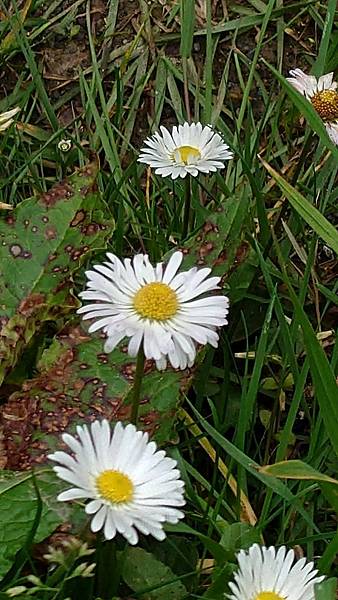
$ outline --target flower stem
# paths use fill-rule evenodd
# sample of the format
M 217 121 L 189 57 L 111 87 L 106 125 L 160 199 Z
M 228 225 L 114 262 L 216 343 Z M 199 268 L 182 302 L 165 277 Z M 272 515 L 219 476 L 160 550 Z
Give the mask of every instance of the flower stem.
M 132 423 L 137 426 L 141 386 L 144 373 L 144 369 L 145 357 L 143 347 L 140 347 L 137 357 L 136 368 L 133 387 L 132 394 L 131 424 Z
M 189 228 L 190 209 L 191 199 L 191 184 L 190 177 L 191 176 L 187 175 L 184 181 L 185 188 L 184 195 L 184 208 L 183 225 L 182 236 L 183 240 L 187 236 Z

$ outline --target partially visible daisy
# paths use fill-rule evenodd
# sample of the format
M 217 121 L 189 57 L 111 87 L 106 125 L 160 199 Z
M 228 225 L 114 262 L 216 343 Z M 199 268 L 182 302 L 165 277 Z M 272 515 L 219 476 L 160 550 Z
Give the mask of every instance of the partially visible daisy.
M 317 79 L 315 76 L 306 75 L 301 69 L 296 69 L 289 72 L 292 77 L 286 79 L 290 84 L 309 100 L 317 112 L 324 122 L 328 134 L 333 143 L 338 144 L 338 101 L 337 82 L 333 82 L 333 72 L 322 76 Z
M 213 290 L 219 290 L 220 277 L 209 277 L 211 269 L 194 267 L 186 271 L 178 272 L 184 255 L 179 251 L 172 254 L 166 267 L 162 263 L 152 266 L 147 255 L 137 254 L 132 260 L 128 259 L 121 261 L 114 255 L 107 253 L 108 260 L 102 265 L 95 265 L 94 270 L 86 272 L 88 289 L 79 295 L 85 300 L 96 301 L 80 308 L 77 313 L 83 314 L 85 319 L 97 319 L 89 328 L 89 333 L 101 329 L 108 335 L 104 348 L 105 352 L 111 352 L 124 337 L 130 338 L 128 348 L 129 355 L 135 357 L 142 345 L 147 359 L 155 359 L 158 369 L 165 369 L 168 359 L 173 367 L 183 369 L 193 364 L 196 356 L 196 344 L 210 344 L 217 348 L 218 340 L 217 328 L 226 324 L 229 304 L 228 297 L 221 295 L 204 295 Z
M 241 550 L 238 555 L 239 569 L 235 576 L 235 581 L 229 583 L 232 593 L 227 597 L 231 600 L 314 600 L 314 584 L 322 581 L 325 577 L 315 577 L 318 571 L 314 569 L 313 561 L 308 563 L 305 558 L 298 559 L 292 567 L 296 555 L 293 550 L 287 551 L 285 546 L 280 547 L 278 551 L 272 546 L 268 548 L 255 544 L 247 551 Z
M 184 178 L 188 174 L 196 177 L 199 172 L 206 173 L 224 168 L 224 161 L 233 158 L 233 154 L 218 133 L 214 132 L 210 126 L 202 126 L 200 122 L 190 124 L 186 122 L 182 125 L 174 126 L 171 133 L 164 126 L 160 127 L 162 136 L 158 132 L 144 141 L 145 145 L 141 150 L 138 161 L 149 165 L 155 169 L 155 173 L 163 177 L 170 176 L 173 180 L 179 177 Z
M 58 143 L 58 145 L 57 146 L 60 151 L 65 153 L 69 151 L 71 149 L 72 145 L 72 143 L 70 139 L 61 139 Z
M 13 117 L 21 110 L 19 107 L 15 107 L 15 108 L 0 114 L 0 132 L 2 132 L 6 130 L 14 121 Z
M 123 535 L 130 544 L 136 544 L 138 540 L 137 530 L 146 535 L 150 534 L 158 540 L 165 539 L 164 522 L 175 523 L 185 515 L 177 508 L 184 505 L 184 484 L 176 467 L 176 461 L 166 456 L 165 452 L 157 449 L 155 442 L 149 442 L 147 433 L 136 430 L 135 426 L 130 424 L 125 427 L 119 422 L 115 426 L 113 433 L 107 420 L 92 422 L 90 431 L 86 425 L 77 427 L 77 437 L 67 434 L 62 435 L 63 442 L 70 448 L 72 454 L 60 451 L 49 455 L 49 459 L 59 464 L 52 468 L 60 478 L 74 486 L 58 495 L 58 501 L 67 501 L 81 499 L 90 499 L 85 508 L 87 514 L 92 515 L 91 528 L 93 532 L 102 530 L 107 540 L 114 538 L 117 532 Z

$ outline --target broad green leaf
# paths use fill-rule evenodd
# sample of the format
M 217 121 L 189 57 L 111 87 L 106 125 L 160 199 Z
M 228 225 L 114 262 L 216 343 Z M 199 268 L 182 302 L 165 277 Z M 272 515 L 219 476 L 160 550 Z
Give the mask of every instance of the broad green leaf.
M 337 580 L 336 578 L 331 578 L 315 585 L 314 588 L 315 596 L 315 600 L 336 600 Z
M 306 463 L 300 460 L 289 460 L 287 461 L 283 461 L 270 465 L 260 467 L 259 471 L 268 475 L 271 475 L 278 478 L 312 480 L 333 484 L 338 486 L 338 481 L 318 471 Z
M 285 195 L 292 206 L 313 230 L 338 254 L 338 233 L 335 227 L 322 215 L 318 209 L 314 206 L 297 190 L 291 185 L 277 172 L 266 162 L 262 160 L 263 164 L 269 173 L 277 183 L 282 191 Z
M 192 572 L 196 569 L 199 558 L 199 554 L 196 542 L 192 544 L 191 540 L 186 537 L 171 534 L 170 537 L 167 537 L 161 542 L 150 540 L 149 541 L 151 551 L 157 559 L 169 566 L 176 575 L 185 575 Z
M 221 546 L 234 557 L 235 553 L 241 549 L 248 549 L 252 544 L 261 542 L 261 536 L 258 530 L 246 523 L 237 522 L 229 525 L 225 528 L 220 541 Z
M 104 212 L 104 204 L 95 189 L 96 164 L 90 164 L 50 190 L 38 197 L 27 200 L 19 204 L 13 212 L 0 222 L 0 285 L 1 306 L 0 331 L 0 384 L 10 368 L 15 365 L 21 352 L 44 321 L 54 320 L 77 307 L 77 300 L 71 295 L 72 284 L 72 274 L 80 265 L 83 256 L 93 249 L 105 246 L 107 238 L 111 236 L 113 223 Z
M 179 600 L 187 597 L 187 591 L 185 587 L 170 568 L 155 558 L 152 554 L 147 552 L 141 548 L 133 548 L 129 547 L 124 556 L 124 562 L 122 570 L 122 577 L 126 584 L 143 600 Z
M 188 589 L 196 583 L 195 572 L 198 566 L 199 554 L 197 547 L 197 543 L 185 537 L 172 534 L 164 540 L 160 542 L 153 542 L 149 540 L 149 545 L 147 549 L 152 552 L 156 559 L 165 564 L 171 569 L 176 576 L 183 577 L 184 584 Z
M 38 505 L 37 493 L 33 481 L 32 473 L 21 475 L 17 473 L 10 473 L 3 471 L 0 474 L 0 577 L 4 575 L 12 565 L 15 555 L 25 544 L 32 528 L 34 523 Z M 51 534 L 57 526 L 66 520 L 67 507 L 56 501 L 56 496 L 59 490 L 59 483 L 51 472 L 45 470 L 35 474 L 35 479 L 42 501 L 42 512 L 40 521 L 35 535 L 34 542 L 39 542 Z
M 66 429 L 74 430 L 77 423 L 106 416 L 111 422 L 130 419 L 130 398 L 136 361 L 128 356 L 125 343 L 121 343 L 118 348 L 108 355 L 103 352 L 103 340 L 101 335 L 93 336 L 87 334 L 87 325 L 81 324 L 75 316 L 73 321 L 56 337 L 38 365 L 39 373 L 35 378 L 24 382 L 22 390 L 11 395 L 5 406 L 0 409 L 0 416 L 4 432 L 4 453 L 7 469 L 18 470 L 44 460 L 49 451 L 57 445 L 61 433 Z M 193 265 L 210 266 L 215 274 L 226 275 L 234 270 L 234 260 L 240 240 L 240 231 L 247 212 L 234 196 L 227 200 L 205 224 L 197 236 L 190 238 L 185 246 L 184 268 L 189 268 Z M 157 372 L 152 361 L 147 361 L 141 392 L 140 426 L 149 432 L 159 444 L 164 444 L 173 436 L 173 427 L 182 392 L 186 392 L 191 383 L 192 371 L 174 371 L 169 368 L 164 372 Z
M 213 581 L 207 591 L 203 594 L 202 598 L 206 600 L 223 600 L 227 597 L 226 592 L 229 592 L 228 581 L 233 580 L 233 573 L 236 567 L 230 563 L 229 563 L 224 566 L 217 566 L 217 564 L 213 570 L 212 577 Z
M 4 437 L 3 443 L 7 460 L 6 467 L 15 470 L 25 469 L 30 462 L 39 463 L 44 460 L 50 449 L 57 446 L 60 434 L 66 429 L 72 431 L 79 422 L 105 416 L 112 421 L 129 420 L 131 407 L 128 395 L 132 388 L 135 369 L 135 360 L 128 357 L 125 345 L 107 355 L 103 351 L 102 337 L 88 335 L 82 325 L 65 328 L 44 354 L 40 366 L 40 373 L 36 378 L 26 381 L 21 392 L 12 394 L 2 411 L 2 421 Z M 140 423 L 161 444 L 170 439 L 181 386 L 185 389 L 190 379 L 186 372 L 174 372 L 169 370 L 164 373 L 155 370 L 150 361 L 146 364 L 146 374 L 144 378 L 141 392 Z

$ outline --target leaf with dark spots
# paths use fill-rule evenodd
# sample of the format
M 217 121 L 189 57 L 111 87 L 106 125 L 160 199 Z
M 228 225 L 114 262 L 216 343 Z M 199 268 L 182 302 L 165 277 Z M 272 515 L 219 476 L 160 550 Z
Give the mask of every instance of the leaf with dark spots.
M 7 403 L 0 409 L 0 424 L 4 433 L 3 439 L 6 468 L 22 470 L 45 461 L 48 453 L 60 445 L 60 434 L 67 430 L 74 431 L 77 424 L 105 417 L 114 423 L 119 420 L 129 421 L 131 412 L 130 394 L 135 376 L 135 361 L 128 356 L 126 345 L 122 344 L 110 354 L 103 353 L 104 337 L 102 333 L 92 336 L 87 333 L 87 324 L 74 322 L 58 334 L 49 349 L 45 351 L 38 366 L 39 376 L 25 382 L 21 391 L 11 395 Z M 235 258 L 241 243 L 241 232 L 247 208 L 234 197 L 226 201 L 199 233 L 197 237 L 191 238 L 184 249 L 184 269 L 197 264 L 213 267 L 213 272 L 225 277 L 234 270 Z M 139 426 L 148 432 L 162 446 L 175 437 L 173 431 L 177 410 L 183 394 L 189 390 L 194 370 L 176 371 L 170 368 L 163 372 L 157 372 L 153 361 L 146 361 L 144 378 L 142 383 Z M 65 254 L 72 256 L 75 247 L 72 242 L 63 246 Z M 203 360 L 203 352 L 199 352 L 198 361 Z M 51 266 L 57 261 L 51 260 Z
M 57 336 L 49 349 L 45 351 L 39 365 L 40 372 L 37 377 L 24 383 L 20 392 L 12 394 L 0 412 L 0 427 L 3 432 L 3 453 L 7 469 L 24 470 L 33 465 L 43 463 L 51 449 L 58 447 L 60 434 L 67 430 L 74 430 L 77 423 L 105 417 L 114 422 L 119 420 L 126 421 L 130 419 L 131 405 L 128 397 L 133 385 L 135 370 L 135 361 L 129 358 L 126 352 L 126 347 L 122 345 L 110 354 L 103 354 L 102 349 L 102 336 L 92 337 L 80 325 L 68 327 Z M 158 443 L 163 444 L 171 438 L 176 411 L 181 391 L 186 389 L 190 383 L 191 371 L 177 372 L 170 370 L 164 373 L 157 371 L 152 361 L 147 361 L 146 370 L 141 393 L 140 424 Z
M 247 202 L 242 198 L 240 201 L 237 196 L 232 196 L 219 205 L 215 212 L 211 214 L 208 220 L 196 235 L 188 239 L 182 248 L 185 257 L 183 264 L 184 268 L 189 268 L 196 265 L 202 267 L 211 267 L 214 275 L 222 276 L 223 280 L 227 278 L 236 264 L 236 257 L 241 247 L 241 235 L 248 209 Z
M 71 293 L 72 285 L 72 274 L 78 269 L 85 254 L 94 249 L 104 248 L 113 228 L 113 222 L 107 219 L 103 202 L 95 187 L 95 178 L 98 166 L 94 163 L 87 166 L 39 197 L 27 200 L 18 205 L 11 215 L 0 223 L 0 295 L 1 299 L 0 316 L 0 384 L 6 374 L 16 363 L 21 352 L 44 321 L 57 319 L 76 309 L 77 301 Z

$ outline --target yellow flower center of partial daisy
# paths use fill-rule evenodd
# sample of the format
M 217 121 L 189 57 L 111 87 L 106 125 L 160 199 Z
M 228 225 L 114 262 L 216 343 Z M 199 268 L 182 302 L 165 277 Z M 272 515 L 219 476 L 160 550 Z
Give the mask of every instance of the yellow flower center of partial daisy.
M 133 497 L 134 487 L 132 482 L 128 476 L 116 470 L 105 470 L 98 475 L 95 483 L 100 496 L 104 499 L 116 504 L 118 504 L 130 501 Z
M 201 154 L 198 148 L 186 145 L 188 146 L 181 146 L 175 149 L 172 155 L 173 160 L 178 163 L 183 163 L 184 165 L 191 164 L 195 164 L 196 160 L 201 158 Z
M 285 600 L 285 598 L 284 598 L 272 591 L 262 591 L 264 592 L 260 592 L 257 596 L 255 596 L 253 600 Z
M 318 92 L 311 97 L 311 102 L 313 106 L 317 112 L 324 121 L 333 121 L 338 119 L 338 92 L 334 90 L 324 90 L 319 92 Z
M 141 317 L 151 319 L 157 321 L 164 321 L 172 317 L 176 314 L 178 307 L 178 301 L 175 291 L 166 284 L 161 282 L 155 282 L 144 285 L 137 293 L 134 298 L 133 303 L 134 308 Z

